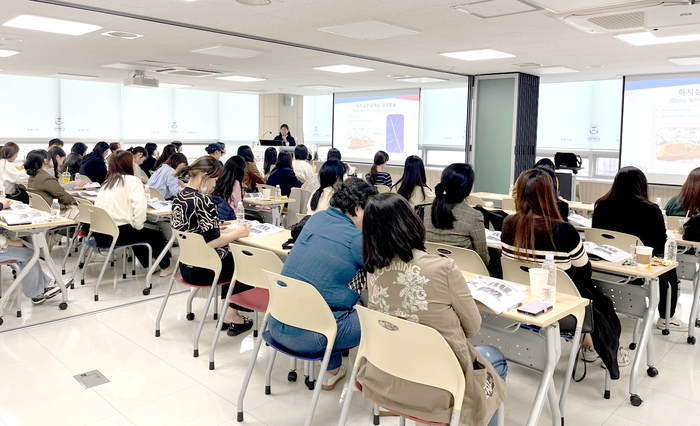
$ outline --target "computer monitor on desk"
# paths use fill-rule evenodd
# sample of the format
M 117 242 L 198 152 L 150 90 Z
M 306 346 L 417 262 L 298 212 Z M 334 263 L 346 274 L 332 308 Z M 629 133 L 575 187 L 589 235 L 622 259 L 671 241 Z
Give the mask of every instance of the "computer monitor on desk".
M 262 139 L 260 140 L 259 141 L 261 146 L 283 146 L 283 141 L 281 140 L 266 140 Z

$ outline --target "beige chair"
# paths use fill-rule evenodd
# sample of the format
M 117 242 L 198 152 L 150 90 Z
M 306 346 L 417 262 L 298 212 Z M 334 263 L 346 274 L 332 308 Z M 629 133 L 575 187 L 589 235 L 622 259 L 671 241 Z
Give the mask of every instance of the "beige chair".
M 150 195 L 152 199 L 156 199 L 158 201 L 165 201 L 165 199 L 161 193 L 156 188 L 150 187 L 149 186 L 150 191 Z
M 483 199 L 480 197 L 474 195 L 470 195 L 468 199 L 469 200 L 468 204 L 472 206 L 478 206 L 485 207 L 486 205 Z
M 37 210 L 43 211 L 50 214 L 51 212 L 51 208 L 44 198 L 38 194 L 30 191 L 28 191 L 29 199 L 29 206 Z
M 390 187 L 386 185 L 376 185 L 376 190 L 377 188 L 378 193 L 382 194 L 391 192 L 391 187 Z
M 77 244 L 80 239 L 88 234 L 83 233 L 81 229 L 83 224 L 89 224 L 89 213 L 87 210 L 86 206 L 93 205 L 93 203 L 85 199 L 78 197 L 74 198 L 77 203 L 79 211 L 79 215 L 77 219 L 77 225 L 73 236 L 69 241 L 69 245 L 63 260 L 62 267 L 62 274 L 66 274 L 66 265 L 68 257 L 70 257 L 72 249 L 75 248 L 75 252 L 78 252 Z M 85 250 L 82 250 L 79 256 L 79 258 L 73 273 L 73 278 L 75 277 L 75 273 L 82 259 Z M 74 288 L 74 284 L 72 284 L 70 288 Z M 83 249 L 86 247 L 83 244 Z
M 332 352 L 337 333 L 337 325 L 336 320 L 327 303 L 315 287 L 310 284 L 264 270 L 262 272 L 266 279 L 269 286 L 270 298 L 268 309 L 261 325 L 262 339 L 256 339 L 255 345 L 241 390 L 239 394 L 237 420 L 242 423 L 244 415 L 243 401 L 251 378 L 262 342 L 265 341 L 272 350 L 267 370 L 265 391 L 266 395 L 271 393 L 271 375 L 277 352 L 280 351 L 290 356 L 308 361 L 321 361 L 319 377 L 324 377 Z M 283 324 L 315 332 L 324 335 L 327 339 L 328 344 L 323 354 L 308 355 L 302 356 L 285 348 L 272 339 L 269 331 L 264 331 L 270 315 Z M 313 385 L 314 391 L 310 407 L 306 417 L 305 426 L 310 426 L 322 387 Z M 311 368 L 310 381 L 314 384 L 313 362 Z
M 257 184 L 257 188 L 259 192 L 263 192 L 260 190 L 265 189 L 269 189 L 272 191 L 271 193 L 274 198 L 276 187 L 271 185 L 263 184 Z
M 307 216 L 307 214 L 303 214 L 297 213 L 296 215 L 297 221 L 297 223 L 301 221 L 303 218 Z
M 487 268 L 480 256 L 475 251 L 467 249 L 439 243 L 426 242 L 425 246 L 427 253 L 435 254 L 450 258 L 454 260 L 456 265 L 463 271 L 466 271 L 485 276 L 490 276 Z
M 176 281 L 192 288 L 187 301 L 187 310 L 186 319 L 191 322 L 196 317 L 192 310 L 192 303 L 197 289 L 210 287 L 204 310 L 193 344 L 194 349 L 193 356 L 197 358 L 199 354 L 198 347 L 199 339 L 204 326 L 205 320 L 214 296 L 218 293 L 218 287 L 230 281 L 218 283 L 222 267 L 221 261 L 215 249 L 207 244 L 202 236 L 198 234 L 174 230 L 180 249 L 179 257 L 175 265 L 173 274 L 167 287 L 155 325 L 155 336 L 160 338 L 160 322 L 175 282 Z M 190 283 L 184 280 L 180 272 L 181 263 L 194 267 L 206 269 L 214 273 L 212 283 Z M 214 319 L 218 320 L 218 303 L 214 301 Z M 218 322 L 219 330 L 222 322 Z
M 513 198 L 507 198 L 503 200 L 502 201 L 502 209 L 504 210 L 515 211 L 516 209 L 515 202 Z
M 307 191 L 300 188 L 291 188 L 290 198 L 296 201 L 288 203 L 285 227 L 288 229 L 295 225 L 298 221 L 298 214 L 303 214 L 302 217 L 305 216 L 308 202 L 312 195 L 310 191 Z
M 637 237 L 629 234 L 601 229 L 595 228 L 587 228 L 585 231 L 585 241 L 589 241 L 599 245 L 610 245 L 629 253 L 630 246 L 642 245 Z
M 668 224 L 667 229 L 673 231 L 677 231 L 681 233 L 682 235 L 683 231 L 683 226 L 685 222 L 686 222 L 688 218 L 687 217 L 679 216 L 668 216 L 667 220 Z
M 86 183 L 87 184 L 92 183 L 92 180 L 87 176 L 81 173 L 80 178 L 81 181 Z
M 258 312 L 266 312 L 269 300 L 269 289 L 267 281 L 262 273 L 263 268 L 275 273 L 281 273 L 284 264 L 276 254 L 271 251 L 233 243 L 228 245 L 234 260 L 234 272 L 226 299 L 240 306 L 254 311 L 254 327 L 253 335 L 257 338 L 259 325 Z M 211 346 L 209 369 L 215 369 L 214 357 L 219 333 L 217 332 Z M 232 296 L 233 288 L 239 282 L 256 288 Z M 221 330 L 229 303 L 225 303 L 216 329 Z
M 465 392 L 465 375 L 457 358 L 449 345 L 438 331 L 430 327 L 401 319 L 356 305 L 361 327 L 361 340 L 351 375 L 338 426 L 345 426 L 351 402 L 358 372 L 363 362 L 367 361 L 377 368 L 397 378 L 448 391 L 454 398 L 450 426 L 458 426 Z M 375 410 L 375 425 L 378 417 Z M 401 424 L 405 421 L 402 415 Z

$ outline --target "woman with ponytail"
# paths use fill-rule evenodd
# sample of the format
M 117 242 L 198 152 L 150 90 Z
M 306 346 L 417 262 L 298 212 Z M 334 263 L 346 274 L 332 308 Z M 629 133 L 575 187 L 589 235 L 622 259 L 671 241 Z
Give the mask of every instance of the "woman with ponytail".
M 384 168 L 389 159 L 388 154 L 384 151 L 379 150 L 375 155 L 373 165 L 370 171 L 366 176 L 366 181 L 372 185 L 377 186 L 382 185 L 390 187 L 392 186 L 392 179 L 390 174 L 383 171 Z
M 473 187 L 475 173 L 471 166 L 465 163 L 456 163 L 449 166 L 443 171 L 440 182 L 435 189 L 435 199 L 430 209 L 426 208 L 425 213 L 426 240 L 431 242 L 447 244 L 476 251 L 487 266 L 490 263 L 486 240 L 484 220 L 483 215 L 467 204 L 467 199 Z
M 330 206 L 330 201 L 337 188 L 343 181 L 345 170 L 343 163 L 337 160 L 328 160 L 323 165 L 319 173 L 320 187 L 314 193 L 309 200 L 307 207 L 307 214 L 312 215 L 317 212 L 325 210 Z
M 78 217 L 78 209 L 74 198 L 63 188 L 54 175 L 49 173 L 49 169 L 54 174 L 54 165 L 53 161 L 46 150 L 40 149 L 31 151 L 27 155 L 24 165 L 25 171 L 29 175 L 28 186 L 28 190 L 38 194 L 46 201 L 49 206 L 52 205 L 53 199 L 57 199 L 61 208 L 61 216 L 72 220 Z
M 404 173 L 401 179 L 392 187 L 392 191 L 404 197 L 409 203 L 413 207 L 426 204 L 431 204 L 435 198 L 435 193 L 427 184 L 425 169 L 424 164 L 421 158 L 412 154 L 405 160 Z

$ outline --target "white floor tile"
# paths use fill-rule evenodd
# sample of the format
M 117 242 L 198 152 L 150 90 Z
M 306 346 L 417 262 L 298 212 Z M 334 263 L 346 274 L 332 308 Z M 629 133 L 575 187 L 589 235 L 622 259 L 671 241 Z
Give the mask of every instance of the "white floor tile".
M 127 418 L 120 414 L 97 422 L 91 424 L 88 426 L 134 426 Z
M 639 387 L 639 394 L 645 403 L 637 408 L 628 403 L 622 404 L 615 414 L 622 417 L 650 426 L 663 425 L 695 425 L 700 424 L 700 404 L 653 389 Z

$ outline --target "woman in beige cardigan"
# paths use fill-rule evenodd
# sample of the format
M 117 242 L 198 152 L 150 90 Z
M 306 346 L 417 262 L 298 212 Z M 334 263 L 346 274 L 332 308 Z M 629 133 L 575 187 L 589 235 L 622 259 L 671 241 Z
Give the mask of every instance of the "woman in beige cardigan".
M 369 308 L 434 328 L 445 338 L 457 357 L 464 371 L 466 379 L 465 397 L 461 411 L 461 423 L 472 426 L 496 425 L 495 412 L 506 396 L 505 378 L 507 371 L 506 359 L 497 348 L 490 346 L 474 347 L 467 339 L 477 334 L 481 324 L 481 316 L 462 273 L 452 259 L 426 253 L 424 249 L 425 229 L 422 222 L 404 198 L 395 194 L 380 194 L 371 198 L 364 211 L 363 226 L 363 263 L 368 272 Z M 425 421 L 449 423 L 451 414 L 451 396 L 448 392 L 395 378 L 367 363 L 361 369 L 358 376 L 364 396 L 382 406 Z

